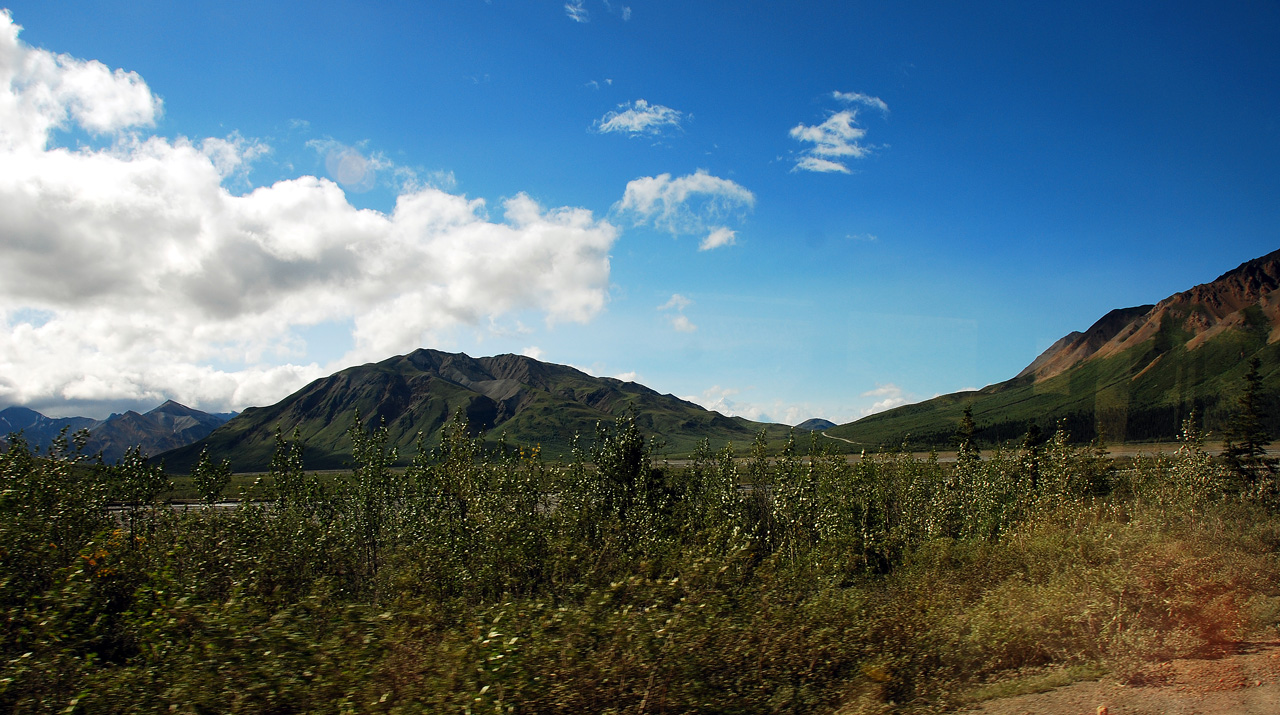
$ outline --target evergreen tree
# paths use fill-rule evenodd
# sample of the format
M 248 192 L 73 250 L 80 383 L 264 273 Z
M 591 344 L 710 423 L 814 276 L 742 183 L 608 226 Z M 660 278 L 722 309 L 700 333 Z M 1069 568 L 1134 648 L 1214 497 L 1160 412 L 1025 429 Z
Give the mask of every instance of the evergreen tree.
M 965 406 L 955 437 L 958 449 L 958 458 L 970 457 L 977 458 L 980 454 L 975 442 L 976 427 L 972 415 L 972 404 Z
M 1263 421 L 1262 388 L 1259 357 L 1250 360 L 1249 369 L 1244 378 L 1245 384 L 1244 389 L 1237 402 L 1237 410 L 1227 430 L 1223 453 L 1223 461 L 1240 482 L 1240 486 L 1248 493 L 1258 495 L 1274 493 L 1277 468 L 1277 459 L 1267 455 L 1267 448 L 1271 440 Z

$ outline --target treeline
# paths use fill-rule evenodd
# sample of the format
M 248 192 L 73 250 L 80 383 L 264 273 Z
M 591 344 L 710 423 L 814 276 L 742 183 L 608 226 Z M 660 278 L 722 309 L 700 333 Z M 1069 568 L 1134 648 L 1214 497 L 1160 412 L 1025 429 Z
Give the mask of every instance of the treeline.
M 703 446 L 680 467 L 662 462 L 632 417 L 601 427 L 592 445 L 566 464 L 545 463 L 536 448 L 484 447 L 461 419 L 450 424 L 439 447 L 420 449 L 402 470 L 383 426 L 353 425 L 353 468 L 336 481 L 304 472 L 300 445 L 281 437 L 263 485 L 270 499 L 218 509 L 230 471 L 205 457 L 191 476 L 206 508 L 179 509 L 157 502 L 169 478 L 134 452 L 116 465 L 94 464 L 64 438 L 46 455 L 34 455 L 18 437 L 0 458 L 0 707 L 13 712 L 795 712 L 923 710 L 961 703 L 983 680 L 1016 669 L 1057 665 L 1138 675 L 1145 658 L 1191 653 L 1235 638 L 1267 616 L 1255 596 L 1278 576 L 1277 480 L 1268 465 L 1218 463 L 1204 451 L 1190 422 L 1178 453 L 1140 458 L 1125 470 L 1059 431 L 1043 442 L 979 452 L 966 440 L 955 465 L 894 450 L 851 461 L 822 449 L 816 438 L 771 456 L 762 435 L 744 454 Z

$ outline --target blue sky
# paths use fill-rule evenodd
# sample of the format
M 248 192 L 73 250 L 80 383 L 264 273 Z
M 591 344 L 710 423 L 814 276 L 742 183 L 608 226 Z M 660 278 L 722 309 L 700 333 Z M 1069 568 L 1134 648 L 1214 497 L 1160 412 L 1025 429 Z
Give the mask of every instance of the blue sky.
M 0 405 L 24 404 L 54 416 L 149 408 L 169 397 L 212 412 L 274 402 L 319 375 L 425 346 L 477 356 L 513 352 L 639 382 L 735 415 L 793 423 L 816 415 L 844 423 L 880 408 L 1009 379 L 1056 339 L 1119 307 L 1155 302 L 1280 246 L 1280 8 L 1273 3 L 842 3 L 452 0 L 378 3 L 80 2 L 11 2 L 0 26 L 0 181 L 0 260 L 10 267 L 0 289 Z

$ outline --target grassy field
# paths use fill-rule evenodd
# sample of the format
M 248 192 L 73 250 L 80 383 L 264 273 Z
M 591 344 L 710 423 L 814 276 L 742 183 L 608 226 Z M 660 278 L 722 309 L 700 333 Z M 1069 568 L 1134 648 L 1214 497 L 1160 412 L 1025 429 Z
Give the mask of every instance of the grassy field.
M 206 463 L 176 493 L 207 500 L 243 493 L 271 500 L 223 510 L 174 510 L 159 502 L 175 485 L 142 459 L 88 467 L 72 449 L 34 456 L 19 444 L 0 457 L 0 664 L 0 707 L 13 712 L 578 712 L 833 713 L 935 712 L 1008 691 L 1103 675 L 1124 680 L 1151 660 L 1211 651 L 1280 621 L 1280 523 L 1275 475 L 1230 472 L 1209 455 L 1191 430 L 1173 452 L 1114 459 L 1057 435 L 1036 449 L 964 450 L 951 462 L 909 453 L 875 453 L 857 461 L 815 447 L 770 453 L 763 438 L 744 453 L 701 449 L 680 465 L 658 462 L 634 423 L 625 419 L 600 433 L 591 452 L 565 463 L 546 463 L 536 449 L 487 451 L 454 423 L 440 446 L 393 470 L 386 434 L 354 428 L 352 470 L 321 475 L 304 472 L 296 448 L 282 441 L 266 476 L 234 477 Z

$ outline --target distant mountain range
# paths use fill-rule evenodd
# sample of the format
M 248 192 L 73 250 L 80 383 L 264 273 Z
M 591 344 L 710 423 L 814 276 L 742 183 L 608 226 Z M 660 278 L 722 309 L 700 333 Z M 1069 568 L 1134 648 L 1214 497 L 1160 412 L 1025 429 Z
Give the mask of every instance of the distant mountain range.
M 91 454 L 101 452 L 105 461 L 115 462 L 131 447 L 138 446 L 145 455 L 151 456 L 199 440 L 233 417 L 235 413 L 210 414 L 190 408 L 171 400 L 144 414 L 133 411 L 113 415 L 101 421 L 83 417 L 51 418 L 28 408 L 15 406 L 0 410 L 0 436 L 21 432 L 28 445 L 39 451 L 45 450 L 63 429 L 67 429 L 68 438 L 81 429 L 88 429 L 91 435 L 85 450 Z
M 69 437 L 81 429 L 86 429 L 98 424 L 99 420 L 83 417 L 50 418 L 34 410 L 19 406 L 12 406 L 0 411 L 0 439 L 4 439 L 12 434 L 21 433 L 24 440 L 34 449 L 44 451 L 65 427 Z
M 441 427 L 459 410 L 463 411 L 471 428 L 495 440 L 504 435 L 510 444 L 539 445 L 544 456 L 568 457 L 577 437 L 584 448 L 593 440 L 597 422 L 611 422 L 633 409 L 646 436 L 658 436 L 669 453 L 691 453 L 704 437 L 717 449 L 730 442 L 745 448 L 762 429 L 774 441 L 785 437 L 790 427 L 725 416 L 669 394 L 664 395 L 634 382 L 591 376 L 577 369 L 510 354 L 479 358 L 420 348 L 410 354 L 347 369 L 308 385 L 273 406 L 248 409 L 200 441 L 161 455 L 169 469 L 180 473 L 190 468 L 205 447 L 217 459 L 228 459 L 236 471 L 265 470 L 274 451 L 277 428 L 289 437 L 296 430 L 305 444 L 304 457 L 307 468 L 342 468 L 349 463 L 351 442 L 348 432 L 358 412 L 368 426 L 384 423 L 403 463 L 412 457 L 419 434 L 430 444 L 438 443 Z
M 1207 429 L 1220 433 L 1230 419 L 1250 359 L 1259 357 L 1272 434 L 1280 433 L 1280 310 L 1280 250 L 1247 262 L 1212 281 L 1173 295 L 1157 303 L 1110 311 L 1085 331 L 1066 334 L 1012 379 L 974 391 L 955 393 L 883 412 L 827 431 L 828 435 L 869 447 L 900 444 L 905 438 L 920 446 L 949 444 L 965 407 L 971 407 L 979 440 L 991 443 L 1017 439 L 1034 422 L 1046 435 L 1062 423 L 1074 438 L 1087 441 L 1100 435 L 1107 442 L 1169 440 L 1177 436 L 1182 420 L 1196 409 Z
M 774 445 L 791 431 L 789 427 L 726 416 L 633 382 L 591 376 L 573 368 L 511 354 L 478 358 L 420 348 L 410 354 L 351 368 L 315 381 L 271 407 L 249 408 L 239 415 L 212 415 L 169 402 L 145 414 L 129 412 L 98 422 L 84 418 L 51 419 L 20 406 L 0 411 L 0 435 L 21 430 L 28 441 L 43 448 L 62 428 L 91 430 L 90 449 L 113 461 L 133 444 L 164 460 L 171 472 L 188 471 L 204 448 L 239 471 L 265 470 L 274 451 L 276 431 L 301 435 L 307 468 L 342 468 L 350 461 L 349 429 L 359 413 L 368 425 L 385 424 L 403 463 L 411 457 L 420 436 L 428 445 L 438 443 L 442 426 L 460 409 L 474 431 L 515 444 L 539 445 L 547 457 L 568 457 L 575 443 L 587 447 L 599 422 L 609 422 L 633 409 L 647 435 L 663 440 L 667 453 L 691 453 L 704 438 L 716 449 L 731 441 L 743 448 L 762 430 Z M 1207 429 L 1220 432 L 1230 418 L 1250 358 L 1260 357 L 1272 434 L 1280 429 L 1280 250 L 1156 303 L 1111 311 L 1086 330 L 1064 336 L 1012 379 L 979 390 L 956 393 L 880 413 L 841 426 L 818 418 L 801 423 L 795 431 L 823 432 L 837 450 L 894 446 L 908 439 L 916 446 L 949 446 L 965 407 L 971 408 L 980 442 L 993 443 L 1019 439 L 1033 423 L 1045 435 L 1062 424 L 1075 439 L 1124 442 L 1174 439 L 1184 418 L 1196 410 Z

